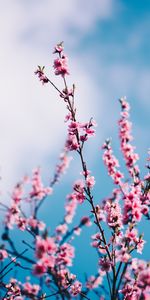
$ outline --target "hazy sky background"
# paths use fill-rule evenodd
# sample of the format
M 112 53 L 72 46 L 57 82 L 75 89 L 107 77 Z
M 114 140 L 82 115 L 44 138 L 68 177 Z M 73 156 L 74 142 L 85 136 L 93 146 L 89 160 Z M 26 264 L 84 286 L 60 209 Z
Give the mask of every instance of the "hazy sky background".
M 36 164 L 45 166 L 45 162 L 49 161 L 49 168 L 63 146 L 65 128 L 63 124 L 64 114 L 64 108 L 56 93 L 50 86 L 42 87 L 33 74 L 37 64 L 46 65 L 47 74 L 61 87 L 61 80 L 53 76 L 53 46 L 62 39 L 65 43 L 65 50 L 69 57 L 69 63 L 71 76 L 69 79 L 70 83 L 75 82 L 77 87 L 77 104 L 83 120 L 87 120 L 91 115 L 95 117 L 98 123 L 97 145 L 101 145 L 103 139 L 107 136 L 113 136 L 114 120 L 118 119 L 119 106 L 116 100 L 121 96 L 126 95 L 132 105 L 132 119 L 134 123 L 134 131 L 136 138 L 136 143 L 142 155 L 147 151 L 148 143 L 149 102 L 150 88 L 149 82 L 150 76 L 150 45 L 149 40 L 150 18 L 150 2 L 146 0 L 142 1 L 100 0 L 89 1 L 81 0 L 67 0 L 61 1 L 45 0 L 41 1 L 35 0 L 28 1 L 22 0 L 6 0 L 1 3 L 0 17 L 1 39 L 0 64 L 1 68 L 0 133 L 1 138 L 0 159 L 1 175 L 3 179 L 2 184 L 8 188 L 25 172 L 30 171 Z
M 52 175 L 57 158 L 64 144 L 66 129 L 64 122 L 65 111 L 63 103 L 51 86 L 42 86 L 34 74 L 37 65 L 46 65 L 46 73 L 61 89 L 62 85 L 61 80 L 53 75 L 53 47 L 57 42 L 64 41 L 65 50 L 69 58 L 69 67 L 71 75 L 68 79 L 70 84 L 76 83 L 76 99 L 80 117 L 84 122 L 92 116 L 98 121 L 96 140 L 91 140 L 88 147 L 89 151 L 88 157 L 90 166 L 96 174 L 98 194 L 96 194 L 97 200 L 111 192 L 111 183 L 107 181 L 107 175 L 102 166 L 100 148 L 105 138 L 111 136 L 113 140 L 113 146 L 118 156 L 117 128 L 115 123 L 118 119 L 120 109 L 117 99 L 126 95 L 132 107 L 131 113 L 133 124 L 134 142 L 141 157 L 140 167 L 145 164 L 150 137 L 149 130 L 149 120 L 150 108 L 149 104 L 150 86 L 150 0 L 136 0 L 129 1 L 117 0 L 93 0 L 89 1 L 83 0 L 6 0 L 1 2 L 0 17 L 1 38 L 0 57 L 0 65 L 1 69 L 0 76 L 1 89 L 0 106 L 0 136 L 1 140 L 0 153 L 0 171 L 2 179 L 1 186 L 4 194 L 10 193 L 11 186 L 25 174 L 31 174 L 32 167 L 41 166 L 47 183 Z M 65 194 L 71 191 L 70 183 L 79 176 L 79 169 L 76 173 L 76 157 L 74 162 L 72 162 L 70 176 L 66 175 L 60 185 L 61 195 L 58 186 L 53 197 L 54 209 L 59 205 L 55 204 L 56 198 L 60 198 L 59 206 L 61 211 Z M 58 212 L 56 217 L 53 213 L 51 219 L 55 226 L 60 217 Z M 83 251 L 82 258 L 83 268 L 88 265 Z M 43 210 L 43 214 L 48 218 L 48 211 Z M 81 268 L 76 265 L 77 270 Z

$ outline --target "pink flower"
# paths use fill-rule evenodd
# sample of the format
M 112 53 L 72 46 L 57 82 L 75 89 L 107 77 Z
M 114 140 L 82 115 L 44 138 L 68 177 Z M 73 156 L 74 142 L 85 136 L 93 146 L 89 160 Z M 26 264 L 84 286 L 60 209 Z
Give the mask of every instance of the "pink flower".
M 145 242 L 142 238 L 141 236 L 137 241 L 137 252 L 141 254 L 142 254 L 143 249 Z
M 77 139 L 76 135 L 69 134 L 68 137 L 68 138 L 65 145 L 67 150 L 71 151 L 76 150 L 78 150 L 80 145 L 79 144 L 77 140 Z
M 45 223 L 41 221 L 37 221 L 39 220 L 32 218 L 34 217 L 30 217 L 27 221 L 28 225 L 32 227 L 33 229 L 37 228 L 41 231 L 43 231 L 44 230 L 46 225 L 45 224 Z
M 97 276 L 97 278 L 94 276 L 90 276 L 88 279 L 87 284 L 86 282 L 86 287 L 91 290 L 98 287 L 102 282 L 103 278 L 101 276 Z
M 78 236 L 81 234 L 81 228 L 77 227 L 75 227 L 74 230 L 74 234 Z
M 146 205 L 142 205 L 142 207 L 141 211 L 144 215 L 148 215 L 149 209 L 150 208 Z
M 124 294 L 124 300 L 139 300 L 140 298 L 141 291 L 139 289 L 136 284 L 132 285 L 128 283 L 127 283 L 122 290 L 119 291 Z
M 12 198 L 14 202 L 14 203 L 18 204 L 21 200 L 23 196 L 24 193 L 23 186 L 21 183 L 18 183 L 15 187 L 12 193 Z
M 19 217 L 16 223 L 17 223 L 18 228 L 23 231 L 26 229 L 27 221 L 25 218 Z
M 59 251 L 57 255 L 56 262 L 56 264 L 60 264 L 58 265 L 62 264 L 66 266 L 72 266 L 72 260 L 74 256 L 74 247 L 67 243 L 64 243 L 61 247 L 60 245 Z
M 33 270 L 33 274 L 39 277 L 43 276 L 46 272 L 47 268 L 46 267 L 42 262 L 38 262 L 38 263 L 34 265 Z
M 77 194 L 76 192 L 76 198 L 79 203 L 82 204 L 86 198 L 84 193 L 82 193 L 78 192 Z
M 126 98 L 121 98 L 120 101 L 123 112 L 121 112 L 121 117 L 118 123 L 119 125 L 119 135 L 121 144 L 121 148 L 124 158 L 126 162 L 126 165 L 128 169 L 130 174 L 134 179 L 134 180 L 138 181 L 139 169 L 137 165 L 135 165 L 135 164 L 139 158 L 138 154 L 134 152 L 135 147 L 130 144 L 130 142 L 133 138 L 131 134 L 132 124 L 128 119 L 129 118 L 129 114 L 128 112 L 130 108 L 128 102 L 127 104 Z
M 30 197 L 32 198 L 34 197 L 38 200 L 42 200 L 45 196 L 50 195 L 52 192 L 52 188 L 48 187 L 45 188 L 43 185 L 41 178 L 40 169 L 38 168 L 34 170 L 33 169 L 32 185 L 32 189 L 30 193 Z
M 9 256 L 8 255 L 8 254 L 6 250 L 2 249 L 0 249 L 0 261 L 2 261 Z
M 61 224 L 56 227 L 56 232 L 59 234 L 65 234 L 67 232 L 68 226 L 65 224 Z
M 119 99 L 119 100 L 121 104 L 122 109 L 128 111 L 130 110 L 130 106 L 128 102 L 126 101 L 126 97 L 123 97 Z
M 74 296 L 78 296 L 76 295 L 80 294 L 82 288 L 82 284 L 78 281 L 77 280 L 71 285 L 70 289 L 70 293 Z
M 102 257 L 99 261 L 99 265 L 101 266 L 101 270 L 107 272 L 109 272 L 111 267 L 111 264 L 109 259 L 105 257 L 103 259 Z
M 122 185 L 121 179 L 124 177 L 122 173 L 118 170 L 116 169 L 119 167 L 119 163 L 115 156 L 113 154 L 112 147 L 111 149 L 110 141 L 106 141 L 103 146 L 102 148 L 105 150 L 103 156 L 103 160 L 105 165 L 106 165 L 108 172 L 108 173 L 112 178 L 115 184 L 120 185 Z
M 74 134 L 75 133 L 78 128 L 79 130 L 79 123 L 74 121 L 73 121 L 69 124 L 68 129 L 69 133 Z
M 58 44 L 57 44 L 54 49 L 54 53 L 53 51 L 54 55 L 56 53 L 60 53 L 64 50 L 63 46 L 63 42 L 62 42 Z
M 132 240 L 135 241 L 136 241 L 138 232 L 137 229 L 134 228 L 130 229 L 128 228 L 125 235 L 127 239 L 128 239 L 132 241 Z
M 92 225 L 92 223 L 89 217 L 85 216 L 83 218 L 82 216 L 81 223 L 83 225 L 89 226 L 88 227 Z
M 92 128 L 87 128 L 86 130 L 86 134 L 89 136 L 91 136 L 95 135 L 95 130 Z
M 68 65 L 67 64 L 68 58 L 64 55 L 62 55 L 61 58 L 57 58 L 54 60 L 54 64 L 53 66 L 55 70 L 55 75 L 61 75 L 63 78 L 65 75 L 69 75 Z
M 67 201 L 65 207 L 66 212 L 65 217 L 65 221 L 67 224 L 71 223 L 76 211 L 77 205 L 77 198 L 75 193 L 71 193 L 73 194 L 69 194 L 67 197 Z
M 86 197 L 85 198 L 84 188 L 84 184 L 83 180 L 77 180 L 74 184 L 73 188 L 75 192 L 75 195 L 77 200 L 80 204 L 83 203 Z
M 84 192 L 84 184 L 83 180 L 79 180 L 81 179 L 77 180 L 74 184 L 73 188 L 76 192 L 80 192 L 80 193 Z
M 55 239 L 51 237 L 47 237 L 45 241 L 48 254 L 55 254 L 56 250 L 57 250 L 57 246 L 54 240 Z
M 43 239 L 39 236 L 38 235 L 36 242 L 36 250 L 35 254 L 36 252 L 36 257 L 40 259 L 47 253 L 47 244 L 45 239 Z
M 95 184 L 95 180 L 94 176 L 87 176 L 86 180 L 86 184 L 89 188 L 93 188 L 93 187 Z
M 45 74 L 44 73 L 44 68 L 46 67 L 42 67 L 38 66 L 37 70 L 35 71 L 35 75 L 37 75 L 39 79 L 42 83 L 44 86 L 44 84 L 49 82 L 49 81 Z
M 44 257 L 45 255 L 50 254 L 55 254 L 55 253 L 57 249 L 57 245 L 55 243 L 54 238 L 50 237 L 48 237 L 45 239 L 43 239 L 39 236 L 37 236 L 36 243 L 36 257 L 40 259 Z
M 150 287 L 150 267 L 147 268 L 147 269 L 140 272 L 138 278 L 138 286 L 141 288 Z
M 61 175 L 65 173 L 67 168 L 69 167 L 70 162 L 72 158 L 67 155 L 68 153 L 65 148 L 64 150 L 60 155 L 59 159 L 59 163 L 57 164 L 56 169 L 54 176 L 54 178 L 51 182 L 51 186 L 55 184 L 57 182 L 58 182 L 61 176 Z
M 36 284 L 34 284 L 32 285 L 31 283 L 27 282 L 23 284 L 24 292 L 26 292 L 28 294 L 37 295 L 40 289 L 40 286 Z
M 130 193 L 126 193 L 124 197 L 124 222 L 125 224 L 132 219 L 134 221 L 138 222 L 141 220 L 142 214 L 141 196 L 142 190 L 141 192 L 141 187 L 138 183 L 138 185 L 132 186 L 131 189 Z
M 121 249 L 122 250 L 116 250 L 116 257 L 117 261 L 120 261 L 125 263 L 128 262 L 131 256 L 130 255 L 128 252 L 128 249 L 127 248 L 123 246 Z
M 113 201 L 109 199 L 106 203 L 104 207 L 104 211 L 106 211 L 107 218 L 107 222 L 109 226 L 113 228 L 118 227 L 122 228 L 122 219 L 121 208 L 117 200 Z
M 58 274 L 58 277 L 61 282 L 61 285 L 65 288 L 66 288 L 71 285 L 69 284 L 74 281 L 76 277 L 75 275 L 69 272 L 69 270 L 64 268 L 65 269 L 60 269 L 57 274 Z
M 56 259 L 53 255 L 47 255 L 43 257 L 41 261 L 42 264 L 47 268 L 54 268 Z

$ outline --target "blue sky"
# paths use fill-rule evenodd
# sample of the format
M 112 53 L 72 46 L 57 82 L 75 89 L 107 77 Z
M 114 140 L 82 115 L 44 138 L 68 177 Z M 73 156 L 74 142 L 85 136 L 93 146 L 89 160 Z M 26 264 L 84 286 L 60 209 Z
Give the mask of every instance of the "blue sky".
M 56 92 L 49 88 L 42 88 L 35 78 L 33 73 L 37 64 L 46 64 L 48 75 L 61 86 L 59 79 L 54 77 L 52 66 L 54 58 L 52 54 L 53 45 L 59 41 L 64 40 L 66 51 L 69 57 L 70 72 L 69 83 L 75 82 L 77 87 L 76 101 L 80 111 L 80 117 L 85 120 L 91 116 L 95 117 L 98 123 L 97 134 L 97 146 L 102 143 L 106 136 L 113 136 L 115 129 L 115 122 L 118 117 L 119 108 L 116 100 L 121 96 L 126 95 L 132 106 L 132 117 L 134 124 L 134 133 L 136 138 L 136 143 L 139 148 L 140 154 L 144 155 L 148 148 L 149 102 L 150 87 L 149 82 L 150 75 L 149 66 L 150 46 L 149 39 L 150 17 L 150 1 L 95 0 L 93 6 L 93 1 L 74 1 L 64 0 L 63 2 L 51 0 L 37 1 L 14 1 L 6 0 L 1 6 L 1 50 L 0 61 L 2 70 L 1 75 L 2 89 L 1 87 L 0 116 L 0 133 L 2 141 L 1 153 L 1 175 L 6 186 L 10 187 L 22 173 L 26 172 L 36 165 L 40 164 L 57 156 L 63 144 L 63 137 L 66 125 L 62 126 L 65 112 L 63 105 L 58 102 Z M 30 161 L 24 162 L 23 157 L 34 152 L 34 156 L 30 157 Z
M 116 124 L 119 117 L 119 106 L 117 99 L 125 94 L 131 104 L 131 113 L 133 124 L 134 142 L 141 157 L 140 165 L 143 173 L 150 138 L 149 129 L 149 121 L 150 107 L 149 103 L 150 87 L 150 42 L 149 38 L 150 26 L 150 0 L 123 1 L 119 0 L 96 0 L 92 1 L 66 0 L 62 1 L 54 0 L 32 1 L 5 0 L 1 5 L 0 25 L 2 29 L 0 62 L 2 70 L 1 74 L 0 127 L 1 142 L 0 157 L 0 163 L 2 180 L 1 185 L 3 193 L 7 198 L 13 184 L 25 174 L 31 174 L 31 169 L 37 165 L 42 167 L 44 177 L 47 182 L 53 172 L 57 158 L 63 146 L 66 129 L 64 123 L 65 109 L 54 91 L 49 87 L 42 87 L 33 74 L 35 69 L 38 64 L 47 66 L 48 75 L 61 87 L 59 79 L 54 77 L 52 67 L 54 58 L 52 54 L 53 46 L 58 42 L 64 39 L 66 51 L 68 55 L 71 75 L 68 79 L 69 83 L 75 82 L 77 87 L 76 100 L 80 118 L 85 121 L 93 115 L 98 123 L 96 139 L 90 141 L 86 152 L 90 167 L 96 175 L 97 187 L 95 193 L 97 201 L 110 193 L 112 187 L 102 163 L 101 158 L 100 147 L 105 138 L 112 136 L 115 153 L 119 156 Z M 76 162 L 77 156 L 71 164 L 71 176 L 67 175 L 63 178 L 61 185 L 56 187 L 55 193 L 52 197 L 53 209 L 51 216 L 53 223 L 61 216 L 65 194 L 70 192 L 73 180 L 79 177 L 80 167 Z M 76 264 L 75 268 L 79 273 L 88 264 L 83 251 L 82 256 L 83 263 L 82 268 Z M 58 211 L 58 204 L 56 197 L 60 208 L 56 219 L 54 212 Z M 42 211 L 43 216 L 48 217 L 44 207 Z M 82 207 L 79 214 L 85 213 Z M 79 244 L 83 238 L 79 237 Z

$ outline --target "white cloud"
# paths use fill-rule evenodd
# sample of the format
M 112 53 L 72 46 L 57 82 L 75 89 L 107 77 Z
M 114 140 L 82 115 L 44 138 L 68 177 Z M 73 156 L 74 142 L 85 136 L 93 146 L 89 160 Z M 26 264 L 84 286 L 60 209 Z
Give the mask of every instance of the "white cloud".
M 48 52 L 53 43 L 63 39 L 70 43 L 79 42 L 82 35 L 93 27 L 98 19 L 102 19 L 110 17 L 113 10 L 113 0 L 97 0 L 89 2 L 85 1 L 66 0 L 61 2 L 57 0 L 45 1 L 30 1 L 6 0 L 1 4 L 0 19 L 0 25 L 2 29 L 0 62 L 1 68 L 0 78 L 1 84 L 0 117 L 0 135 L 1 139 L 0 158 L 0 162 L 3 188 L 9 188 L 23 172 L 30 170 L 30 168 L 38 164 L 45 162 L 45 158 L 57 156 L 59 151 L 63 145 L 65 128 L 62 125 L 65 112 L 63 104 L 58 101 L 56 93 L 52 88 L 47 86 L 43 88 L 33 74 L 35 66 L 43 62 L 46 64 L 52 64 L 53 57 Z M 78 101 L 83 116 L 89 116 L 91 112 L 91 95 L 96 94 L 96 89 L 93 79 L 84 70 L 78 57 L 72 56 L 71 60 L 72 71 L 74 80 L 77 81 L 78 91 Z M 76 30 L 76 41 L 74 41 L 69 28 Z M 52 79 L 57 81 L 52 74 L 52 72 L 49 68 L 49 72 Z M 92 106 L 93 114 L 95 109 Z

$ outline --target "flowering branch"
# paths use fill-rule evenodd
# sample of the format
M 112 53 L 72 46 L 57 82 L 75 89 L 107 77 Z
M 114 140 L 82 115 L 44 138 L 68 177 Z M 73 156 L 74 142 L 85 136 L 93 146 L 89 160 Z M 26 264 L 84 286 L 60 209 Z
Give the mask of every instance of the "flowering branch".
M 93 189 L 95 185 L 95 179 L 88 168 L 84 153 L 84 148 L 89 138 L 95 135 L 95 122 L 92 118 L 86 123 L 78 121 L 75 103 L 75 85 L 73 84 L 71 90 L 68 86 L 67 78 L 69 74 L 68 59 L 64 51 L 63 42 L 55 46 L 54 52 L 57 56 L 54 60 L 54 74 L 62 78 L 64 86 L 62 92 L 45 74 L 45 67 L 38 67 L 35 73 L 43 85 L 50 83 L 64 102 L 67 110 L 65 121 L 67 125 L 67 138 L 53 177 L 46 186 L 43 182 L 41 176 L 41 169 L 34 169 L 31 178 L 25 177 L 15 186 L 11 194 L 11 205 L 0 204 L 6 212 L 4 223 L 4 230 L 0 247 L 0 259 L 1 263 L 0 278 L 0 286 L 2 290 L 2 300 L 24 300 L 28 299 L 39 300 L 50 298 L 61 299 L 84 298 L 89 300 L 96 296 L 101 300 L 147 300 L 150 296 L 150 263 L 135 258 L 136 253 L 142 253 L 145 242 L 140 231 L 141 221 L 143 216 L 150 220 L 149 208 L 150 204 L 150 166 L 146 165 L 148 172 L 143 179 L 136 161 L 140 158 L 131 142 L 133 138 L 131 133 L 132 125 L 129 119 L 129 105 L 125 97 L 120 99 L 121 112 L 118 124 L 121 150 L 130 179 L 126 180 L 124 173 L 120 171 L 120 164 L 114 153 L 110 140 L 106 140 L 102 147 L 103 151 L 103 160 L 114 186 L 111 196 L 104 199 L 102 203 L 96 205 L 93 194 Z M 81 172 L 82 178 L 75 181 L 72 188 L 72 192 L 66 197 L 64 218 L 55 229 L 55 233 L 51 234 L 47 223 L 40 219 L 40 209 L 45 200 L 49 200 L 54 188 L 55 184 L 59 182 L 61 176 L 69 166 L 70 159 L 67 154 L 74 151 L 78 154 L 81 165 Z M 85 282 L 80 282 L 77 275 L 71 273 L 70 268 L 73 264 L 75 253 L 73 242 L 74 235 L 79 235 L 83 226 L 89 226 L 93 223 L 96 227 L 96 232 L 92 237 L 91 246 L 95 248 L 98 256 L 96 275 L 86 276 Z M 77 226 L 70 227 L 79 204 L 83 205 L 86 200 L 90 206 L 89 217 L 83 216 Z M 26 234 L 25 238 L 21 238 L 23 244 L 30 249 L 30 256 L 26 254 L 27 249 L 20 253 L 15 242 L 11 237 L 10 231 L 16 229 Z M 14 269 L 10 267 L 13 262 L 17 269 L 27 274 L 25 282 L 21 282 L 19 277 L 7 279 L 9 274 Z M 108 235 L 105 228 L 109 229 Z M 6 261 L 11 257 L 11 262 Z M 27 275 L 31 276 L 30 281 Z M 28 209 L 24 209 L 28 204 Z

